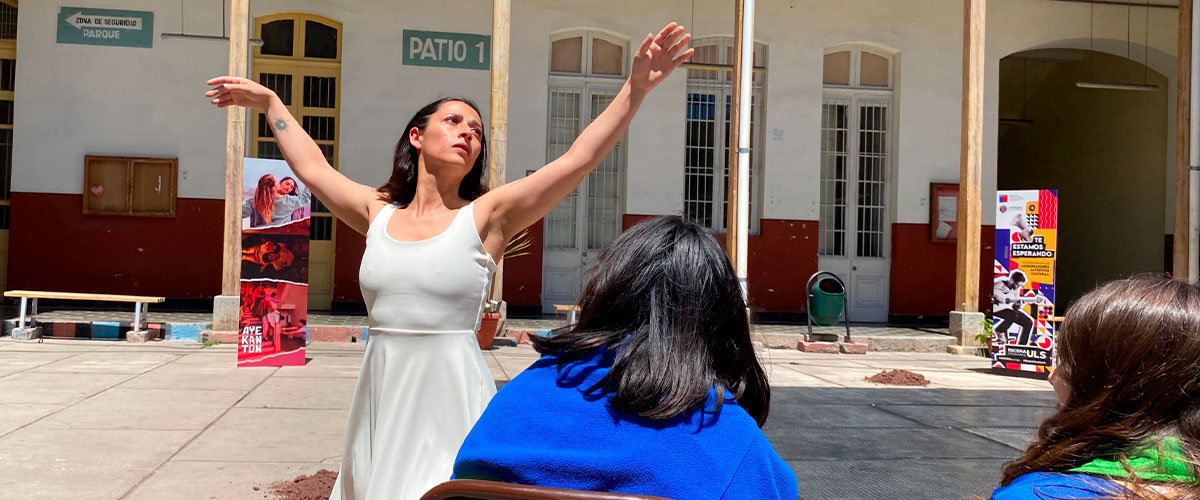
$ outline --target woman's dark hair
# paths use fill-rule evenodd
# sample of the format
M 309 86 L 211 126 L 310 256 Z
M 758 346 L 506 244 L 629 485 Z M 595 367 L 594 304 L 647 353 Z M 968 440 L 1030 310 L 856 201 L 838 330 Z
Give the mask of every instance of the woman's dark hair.
M 443 103 L 455 101 L 465 103 L 482 116 L 474 102 L 468 99 L 459 97 L 449 97 L 434 101 L 420 109 L 410 120 L 404 129 L 404 135 L 398 140 L 394 154 L 392 174 L 387 183 L 378 189 L 382 200 L 405 207 L 410 203 L 415 195 L 417 183 L 419 150 L 413 147 L 408 136 L 409 131 L 415 127 L 424 132 L 430 118 Z M 481 151 L 471 169 L 461 181 L 458 192 L 459 196 L 466 200 L 475 200 L 488 191 L 484 174 L 487 164 L 487 147 L 486 132 L 481 130 L 479 136 Z
M 288 176 L 283 178 L 278 181 L 280 185 L 281 184 L 286 181 L 291 180 L 293 184 L 292 192 L 287 193 L 287 195 L 298 196 L 300 195 L 296 192 L 300 184 L 292 177 Z
M 1196 471 L 1200 461 L 1200 287 L 1160 277 L 1148 276 L 1110 282 L 1084 296 L 1069 310 L 1056 340 L 1058 372 L 1071 387 L 1068 399 L 1055 414 L 1041 424 L 1036 439 L 1021 456 L 1003 466 L 1002 485 L 1006 485 L 1027 472 L 1063 472 L 1098 458 L 1125 459 L 1125 453 L 1141 448 L 1156 437 L 1175 436 L 1181 440 L 1185 458 Z M 1200 483 L 1172 484 L 1180 498 L 1200 499 Z
M 601 389 L 614 393 L 609 403 L 615 411 L 665 421 L 689 410 L 704 407 L 711 389 L 715 389 L 717 410 L 723 403 L 726 388 L 761 427 L 766 421 L 769 410 L 770 389 L 764 373 L 757 360 L 751 340 L 746 307 L 737 277 L 717 241 L 704 228 L 677 217 L 657 217 L 638 224 L 619 237 L 599 259 L 582 298 L 579 322 L 569 331 L 551 337 L 533 338 L 534 347 L 541 353 L 559 353 L 563 365 L 584 356 L 598 347 L 609 347 L 615 351 L 615 360 L 609 372 L 592 390 Z

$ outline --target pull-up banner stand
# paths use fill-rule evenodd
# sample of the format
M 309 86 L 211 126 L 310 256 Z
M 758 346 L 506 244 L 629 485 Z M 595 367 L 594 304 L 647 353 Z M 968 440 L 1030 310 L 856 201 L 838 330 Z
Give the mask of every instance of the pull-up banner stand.
M 307 307 L 311 192 L 298 180 L 284 161 L 246 158 L 245 162 L 242 215 L 242 245 L 238 355 L 238 366 L 300 366 L 304 364 L 307 333 Z
M 1052 370 L 1055 338 L 1055 280 L 1056 276 L 1058 199 L 1056 190 L 998 191 L 995 239 L 994 284 L 992 296 L 992 319 L 993 323 L 992 348 L 993 371 L 1000 373 L 1018 372 L 1044 377 Z

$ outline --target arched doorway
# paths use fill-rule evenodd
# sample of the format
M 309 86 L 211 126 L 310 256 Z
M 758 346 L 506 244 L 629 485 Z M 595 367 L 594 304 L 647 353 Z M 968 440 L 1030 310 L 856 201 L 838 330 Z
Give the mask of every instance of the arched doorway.
M 849 284 L 851 291 L 847 314 L 857 322 L 883 323 L 888 318 L 892 215 L 889 206 L 895 161 L 895 96 L 897 89 L 897 51 L 866 43 L 852 43 L 826 48 L 823 63 L 823 95 L 821 119 L 820 215 L 819 268 L 833 272 Z
M 1174 91 L 1167 77 L 1136 61 L 1105 53 L 1076 49 L 1040 49 L 1013 54 L 1000 60 L 999 119 L 997 125 L 997 189 L 1058 189 L 1059 195 L 1057 283 L 1058 305 L 1069 308 L 1072 301 L 1101 282 L 1137 274 L 1164 271 L 1168 212 L 1167 204 L 1170 112 L 1168 108 L 1169 92 Z M 1157 88 L 1139 91 L 1080 87 L 1077 82 L 1143 83 Z

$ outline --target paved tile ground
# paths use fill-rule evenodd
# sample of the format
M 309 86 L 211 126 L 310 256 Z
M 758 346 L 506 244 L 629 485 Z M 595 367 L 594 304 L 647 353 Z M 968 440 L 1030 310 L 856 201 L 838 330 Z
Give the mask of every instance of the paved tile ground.
M 0 339 L 0 490 L 9 498 L 68 499 L 262 499 L 269 483 L 339 465 L 346 415 L 362 354 L 362 344 L 320 343 L 310 346 L 307 366 L 278 368 L 235 368 L 233 347 L 162 342 L 138 345 L 115 342 L 52 340 L 39 344 Z M 1018 454 L 1040 419 L 1052 412 L 1053 394 L 1045 382 L 987 374 L 986 359 L 929 353 L 873 353 L 863 356 L 809 354 L 784 350 L 764 350 L 759 353 L 772 383 L 772 411 L 764 432 L 798 475 L 803 499 L 964 499 L 986 494 L 998 478 L 999 465 Z M 528 346 L 492 348 L 484 355 L 499 385 L 517 375 L 538 357 Z M 861 379 L 886 368 L 908 368 L 923 374 L 933 382 L 928 388 L 891 388 L 867 383 Z

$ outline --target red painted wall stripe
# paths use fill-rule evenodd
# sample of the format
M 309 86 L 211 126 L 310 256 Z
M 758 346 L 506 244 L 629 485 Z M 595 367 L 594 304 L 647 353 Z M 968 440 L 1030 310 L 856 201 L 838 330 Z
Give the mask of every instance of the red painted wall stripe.
M 224 200 L 178 198 L 175 217 L 150 217 L 82 215 L 82 194 L 15 193 L 11 194 L 9 275 L 8 288 L 98 293 L 156 295 L 179 298 L 211 297 L 220 294 L 221 279 Z
M 931 243 L 929 224 L 905 224 L 897 223 L 892 226 L 892 235 L 889 315 L 925 315 L 946 316 L 954 308 L 957 258 L 957 246 L 953 243 Z M 994 249 L 994 226 L 983 226 L 981 230 L 980 290 L 989 292 L 980 294 L 980 311 L 989 311 Z
M 752 309 L 762 311 L 805 311 L 804 285 L 810 275 L 817 271 L 818 225 L 816 221 L 798 220 L 761 219 L 760 235 L 751 235 L 748 239 L 748 256 L 747 260 L 750 300 Z M 654 216 L 628 214 L 623 217 L 623 227 L 625 229 Z M 717 233 L 716 238 L 724 248 L 725 235 Z
M 176 218 L 82 215 L 82 195 L 13 192 L 10 221 L 9 289 L 25 288 L 46 290 L 159 295 L 175 298 L 206 298 L 220 293 L 223 200 L 179 198 Z M 804 307 L 803 283 L 817 268 L 818 225 L 816 221 L 763 219 L 760 234 L 750 237 L 749 262 L 752 308 L 763 311 L 802 311 Z M 893 224 L 889 314 L 898 315 L 946 315 L 953 306 L 955 262 L 955 245 L 930 243 L 928 224 Z M 541 300 L 543 225 L 540 220 L 529 228 L 533 241 L 530 254 L 509 260 L 505 265 L 505 297 L 511 304 L 537 306 Z M 339 221 L 335 260 L 334 301 L 361 302 L 357 272 L 365 245 L 363 237 Z M 982 271 L 991 269 L 994 226 L 984 226 L 982 233 L 983 250 L 980 261 Z M 623 229 L 653 216 L 630 214 L 623 216 Z M 988 290 L 990 273 L 981 271 L 980 290 Z M 716 235 L 717 240 L 724 244 L 724 235 Z M 986 305 L 981 293 L 981 311 Z

